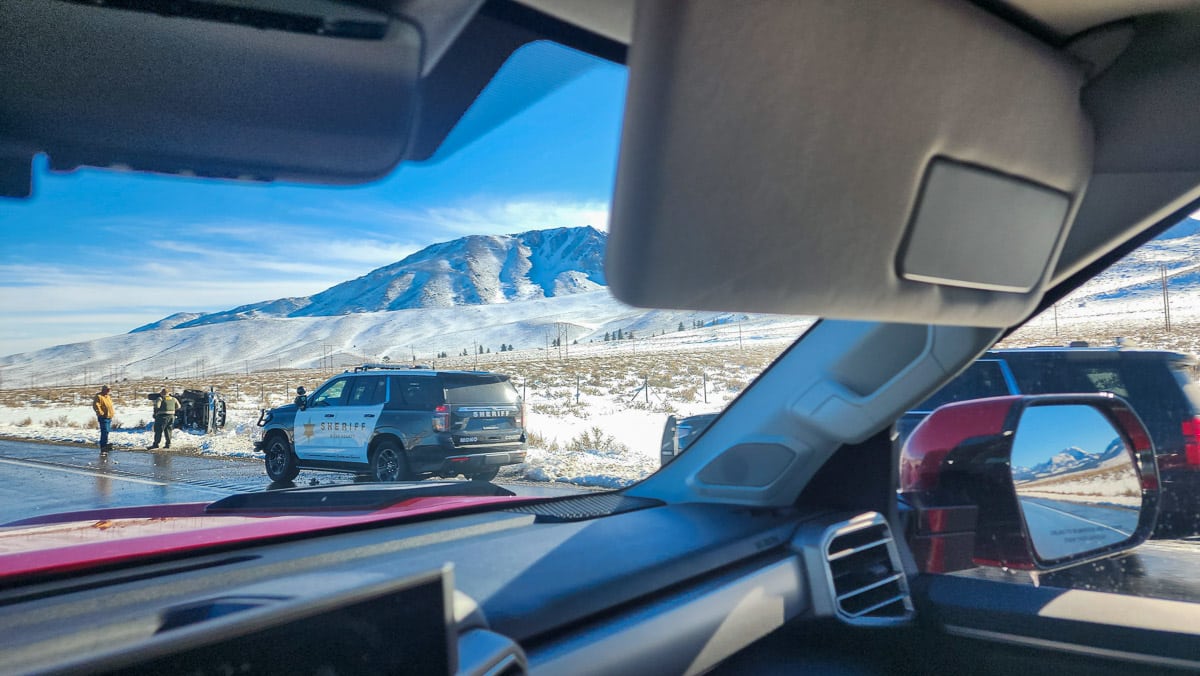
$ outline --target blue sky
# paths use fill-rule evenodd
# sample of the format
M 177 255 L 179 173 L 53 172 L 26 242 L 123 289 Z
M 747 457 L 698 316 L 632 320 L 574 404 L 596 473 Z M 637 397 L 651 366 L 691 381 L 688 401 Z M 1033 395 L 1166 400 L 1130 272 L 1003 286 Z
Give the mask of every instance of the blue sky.
M 426 163 L 404 164 L 383 181 L 363 186 L 330 188 L 289 184 L 255 185 L 96 170 L 53 175 L 39 161 L 32 200 L 0 200 L 0 224 L 5 236 L 0 267 L 0 355 L 119 334 L 174 313 L 213 311 L 280 297 L 309 295 L 397 260 L 428 245 L 470 234 L 503 234 L 550 227 L 591 225 L 604 230 L 615 170 L 626 70 L 545 42 L 527 47 L 514 55 L 445 142 L 448 150 Z M 477 133 L 503 117 L 514 101 L 541 100 L 483 135 Z
M 1031 407 L 1024 412 L 1019 423 L 1010 461 L 1014 466 L 1029 468 L 1041 463 L 1068 447 L 1077 447 L 1089 453 L 1102 453 L 1118 434 L 1111 424 L 1093 407 L 1082 405 Z

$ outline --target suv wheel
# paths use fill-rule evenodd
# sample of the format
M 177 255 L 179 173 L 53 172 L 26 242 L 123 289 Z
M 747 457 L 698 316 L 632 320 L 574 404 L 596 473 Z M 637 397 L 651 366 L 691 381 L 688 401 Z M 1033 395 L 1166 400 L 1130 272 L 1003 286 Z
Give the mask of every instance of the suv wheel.
M 499 466 L 494 466 L 490 468 L 471 474 L 466 475 L 469 480 L 476 481 L 490 481 L 496 477 L 500 468 Z
M 407 460 L 402 450 L 398 444 L 392 441 L 383 441 L 376 448 L 371 458 L 370 467 L 370 478 L 375 481 L 384 482 L 399 481 L 407 476 Z
M 297 460 L 286 440 L 280 435 L 274 435 L 265 451 L 265 462 L 267 475 L 275 482 L 289 482 L 296 478 L 299 472 Z

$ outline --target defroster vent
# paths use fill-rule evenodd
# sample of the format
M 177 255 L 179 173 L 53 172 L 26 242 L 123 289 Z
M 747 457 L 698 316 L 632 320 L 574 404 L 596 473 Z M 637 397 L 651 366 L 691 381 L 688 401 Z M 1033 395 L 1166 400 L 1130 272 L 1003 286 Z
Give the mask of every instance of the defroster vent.
M 869 625 L 892 624 L 907 620 L 913 615 L 913 607 L 906 579 L 889 526 L 881 515 L 872 513 L 863 515 L 829 529 L 824 546 L 824 556 L 838 616 L 847 623 Z

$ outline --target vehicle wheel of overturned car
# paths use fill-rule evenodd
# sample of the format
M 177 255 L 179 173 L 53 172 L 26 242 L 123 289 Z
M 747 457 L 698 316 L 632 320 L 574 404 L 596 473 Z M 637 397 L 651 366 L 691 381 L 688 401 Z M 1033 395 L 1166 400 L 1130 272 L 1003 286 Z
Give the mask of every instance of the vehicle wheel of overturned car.
M 399 445 L 392 441 L 383 441 L 377 447 L 371 457 L 370 476 L 372 480 L 382 482 L 390 482 L 402 480 L 407 473 L 407 462 Z
M 273 437 L 267 446 L 265 453 L 266 472 L 273 481 L 280 482 L 292 481 L 300 473 L 296 458 L 287 442 L 279 435 Z

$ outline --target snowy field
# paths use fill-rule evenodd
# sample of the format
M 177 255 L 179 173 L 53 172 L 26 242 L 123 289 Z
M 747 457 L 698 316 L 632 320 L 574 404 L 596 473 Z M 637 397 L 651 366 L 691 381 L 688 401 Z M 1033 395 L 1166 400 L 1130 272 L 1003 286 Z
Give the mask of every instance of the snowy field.
M 1126 507 L 1139 507 L 1142 503 L 1142 493 L 1139 478 L 1128 465 L 1128 459 L 1116 458 L 1117 467 L 1103 467 L 1092 471 L 1076 473 L 1051 479 L 1018 483 L 1017 490 L 1022 497 L 1042 498 L 1086 504 L 1115 505 Z
M 619 346 L 576 346 L 570 355 L 530 351 L 478 356 L 478 368 L 508 373 L 525 396 L 531 442 L 526 463 L 504 469 L 498 478 L 610 488 L 622 487 L 642 479 L 657 469 L 663 426 L 668 414 L 686 415 L 717 410 L 731 400 L 809 324 L 803 321 L 774 327 L 775 334 L 751 332 L 716 328 L 681 333 Z M 253 437 L 260 408 L 285 404 L 298 384 L 312 390 L 331 374 L 318 370 L 285 371 L 227 375 L 167 384 L 174 390 L 214 386 L 227 398 L 228 420 L 225 430 L 211 435 L 176 431 L 171 451 L 204 455 L 261 459 L 253 450 Z M 89 404 L 96 387 L 39 387 L 0 391 L 0 437 L 95 445 L 99 436 Z M 143 449 L 152 443 L 151 404 L 144 395 L 160 388 L 162 380 L 120 382 L 114 389 L 117 414 L 109 441 L 117 448 Z M 445 368 L 475 368 L 475 356 L 441 364 Z
M 94 445 L 98 433 L 88 403 L 101 382 L 114 385 L 118 426 L 110 440 L 121 448 L 143 448 L 151 444 L 149 393 L 165 385 L 173 390 L 218 388 L 230 405 L 228 429 L 216 435 L 179 434 L 172 451 L 257 459 L 251 442 L 259 410 L 290 402 L 298 385 L 312 389 L 347 367 L 369 361 L 417 362 L 441 368 L 480 369 L 510 374 L 526 399 L 531 440 L 527 463 L 503 471 L 500 477 L 606 487 L 629 485 L 657 469 L 662 427 L 668 414 L 687 415 L 720 410 L 811 324 L 812 319 L 748 314 L 633 309 L 618 302 L 604 289 L 563 296 L 488 305 L 233 321 L 184 329 L 149 330 L 0 358 L 0 436 Z M 1113 344 L 1200 353 L 1200 223 L 1193 220 L 1142 248 L 1006 338 L 1000 346 L 1061 345 L 1081 339 L 1097 346 Z

